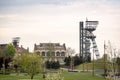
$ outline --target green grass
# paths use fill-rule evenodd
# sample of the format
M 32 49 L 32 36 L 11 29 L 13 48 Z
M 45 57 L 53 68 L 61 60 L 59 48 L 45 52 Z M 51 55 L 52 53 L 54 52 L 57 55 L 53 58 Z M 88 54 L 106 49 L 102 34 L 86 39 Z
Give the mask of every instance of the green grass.
M 94 61 L 94 70 L 104 69 L 104 62 L 100 61 Z M 84 69 L 87 70 L 88 69 L 89 70 L 93 70 L 93 62 L 89 63 L 84 63 Z M 83 64 L 80 65 L 76 67 L 78 70 L 83 70 Z M 115 63 L 115 68 L 118 69 L 117 63 L 116 65 Z M 107 65 L 111 63 L 106 63 L 106 66 L 109 66 Z
M 14 75 L 0 75 L 0 80 L 19 80 L 30 79 L 30 76 L 26 76 Z M 40 80 L 44 80 L 41 78 L 43 77 L 38 75 L 33 77 L 35 78 L 34 79 Z
M 101 62 L 94 62 L 94 68 L 95 70 L 99 69 L 103 69 L 104 68 L 104 64 Z M 93 69 L 93 63 L 92 62 L 90 63 L 84 63 L 84 69 L 88 70 L 86 69 L 91 70 Z M 80 65 L 76 67 L 76 68 L 80 70 L 83 70 L 83 64 Z
M 64 80 L 106 80 L 102 77 L 99 77 L 95 75 L 93 78 L 92 73 L 88 72 L 70 72 L 64 71 L 63 70 L 62 75 L 64 78 Z M 23 75 L 19 74 L 21 75 L 16 75 L 15 73 L 11 75 L 4 75 L 0 74 L 0 80 L 21 80 L 30 79 L 30 76 L 25 76 L 22 74 Z M 37 75 L 33 78 L 36 80 L 45 80 L 43 79 L 41 74 Z
M 95 75 L 94 77 L 91 72 L 71 72 L 67 73 L 69 72 L 64 72 L 63 77 L 64 75 L 65 80 L 106 80 L 102 77 L 99 77 Z

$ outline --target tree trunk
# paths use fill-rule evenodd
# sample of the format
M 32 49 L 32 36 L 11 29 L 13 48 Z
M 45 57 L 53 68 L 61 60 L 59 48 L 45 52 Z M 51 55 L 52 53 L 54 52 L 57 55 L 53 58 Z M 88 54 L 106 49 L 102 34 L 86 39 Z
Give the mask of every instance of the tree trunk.
M 33 79 L 34 75 L 33 73 L 31 76 L 31 79 Z
M 7 73 L 6 72 L 5 65 L 5 58 L 3 58 L 3 74 Z

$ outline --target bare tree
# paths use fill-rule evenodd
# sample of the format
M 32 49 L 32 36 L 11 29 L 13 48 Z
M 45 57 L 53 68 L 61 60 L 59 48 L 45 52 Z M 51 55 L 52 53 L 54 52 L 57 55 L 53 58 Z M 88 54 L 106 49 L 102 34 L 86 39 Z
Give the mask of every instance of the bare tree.
M 48 60 L 52 60 L 53 62 L 55 55 L 55 48 L 53 43 L 48 43 L 48 45 L 46 45 L 46 49 L 49 50 L 47 52 L 47 56 Z
M 69 47 L 68 49 L 67 47 L 67 53 L 69 57 L 70 55 L 71 58 L 70 67 L 73 71 L 74 67 L 74 58 L 72 57 L 74 53 L 75 53 L 75 50 Z

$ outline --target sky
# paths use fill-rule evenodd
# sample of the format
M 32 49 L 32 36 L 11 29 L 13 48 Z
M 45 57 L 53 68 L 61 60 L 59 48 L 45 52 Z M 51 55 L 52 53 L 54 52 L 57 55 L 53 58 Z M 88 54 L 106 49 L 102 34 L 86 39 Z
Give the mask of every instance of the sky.
M 81 21 L 85 21 L 87 16 L 88 21 L 89 20 L 95 20 L 99 21 L 99 25 L 94 33 L 97 37 L 96 36 L 96 40 L 101 57 L 103 53 L 104 40 L 105 41 L 106 41 L 110 40 L 114 48 L 120 49 L 120 4 L 120 0 L 0 0 L 0 44 L 5 43 L 9 43 L 11 42 L 13 37 L 20 37 L 20 45 L 24 45 L 22 46 L 26 48 L 29 47 L 32 52 L 34 48 L 34 44 L 44 43 L 48 43 L 50 42 L 63 44 L 64 42 L 66 45 L 66 47 L 70 47 L 75 50 L 76 53 L 79 53 L 79 22 Z

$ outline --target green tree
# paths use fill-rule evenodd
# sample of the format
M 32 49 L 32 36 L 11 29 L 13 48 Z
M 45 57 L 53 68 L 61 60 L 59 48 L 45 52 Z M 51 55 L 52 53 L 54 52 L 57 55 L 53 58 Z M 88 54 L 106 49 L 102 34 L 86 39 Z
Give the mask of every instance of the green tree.
M 4 66 L 3 64 L 4 71 L 4 75 L 6 71 L 5 72 L 6 68 L 5 65 L 6 67 L 5 63 L 6 65 L 6 60 L 8 59 L 12 59 L 14 56 L 16 52 L 16 50 L 12 44 L 6 44 L 8 45 L 4 48 L 6 49 L 3 49 L 2 53 L 1 51 L 1 54 L 3 58 L 3 62 Z M 7 62 L 9 62 L 8 60 Z
M 47 56 L 48 60 L 52 60 L 53 61 L 55 56 L 55 52 L 54 45 L 53 43 L 48 43 L 48 46 L 46 47 L 48 51 L 47 54 Z
M 55 66 L 55 70 L 56 69 L 60 68 L 60 65 L 59 61 L 57 61 Z
M 64 61 L 66 66 L 70 66 L 71 57 L 69 56 L 70 57 L 65 57 Z
M 52 62 L 50 61 L 54 61 L 55 55 L 55 51 L 54 44 L 52 43 L 48 43 L 48 45 L 46 47 L 47 51 L 48 49 L 47 56 L 47 61 L 45 61 L 44 66 L 45 64 L 47 68 L 50 69 L 52 68 L 52 64 L 51 66 Z
M 45 64 L 46 64 L 46 68 L 50 69 L 51 64 L 50 61 L 46 61 Z
M 6 55 L 4 56 L 8 57 L 13 58 L 16 52 L 16 51 L 15 47 L 11 44 L 8 44 L 6 47 Z
M 2 57 L 2 51 L 0 47 L 0 57 Z
M 16 53 L 13 59 L 13 62 L 12 62 L 14 65 L 15 71 L 17 74 L 18 71 L 20 59 L 20 56 L 17 54 Z
M 75 56 L 74 59 L 74 66 L 76 66 L 80 64 L 80 58 L 77 56 Z
M 87 62 L 91 62 L 91 58 L 89 54 L 87 57 Z
M 6 52 L 5 52 L 6 50 L 5 49 L 6 49 L 6 46 L 4 48 L 0 47 L 0 64 L 1 64 L 1 68 L 3 67 L 4 68 L 4 71 L 5 71 L 5 60 L 6 58 L 5 58 L 6 56 L 5 56 Z M 5 72 L 4 72 L 5 73 Z
M 46 61 L 46 68 L 51 69 L 49 68 L 56 69 L 60 68 L 60 64 L 59 61 Z
M 19 64 L 21 67 L 21 69 L 28 73 L 28 76 L 29 74 L 32 80 L 33 78 L 36 74 L 37 74 L 41 72 L 42 68 L 42 60 L 41 56 L 35 53 L 25 53 L 23 54 L 22 55 L 20 60 L 19 58 Z
M 80 57 L 80 64 L 85 63 L 83 61 L 83 57 L 81 55 Z

